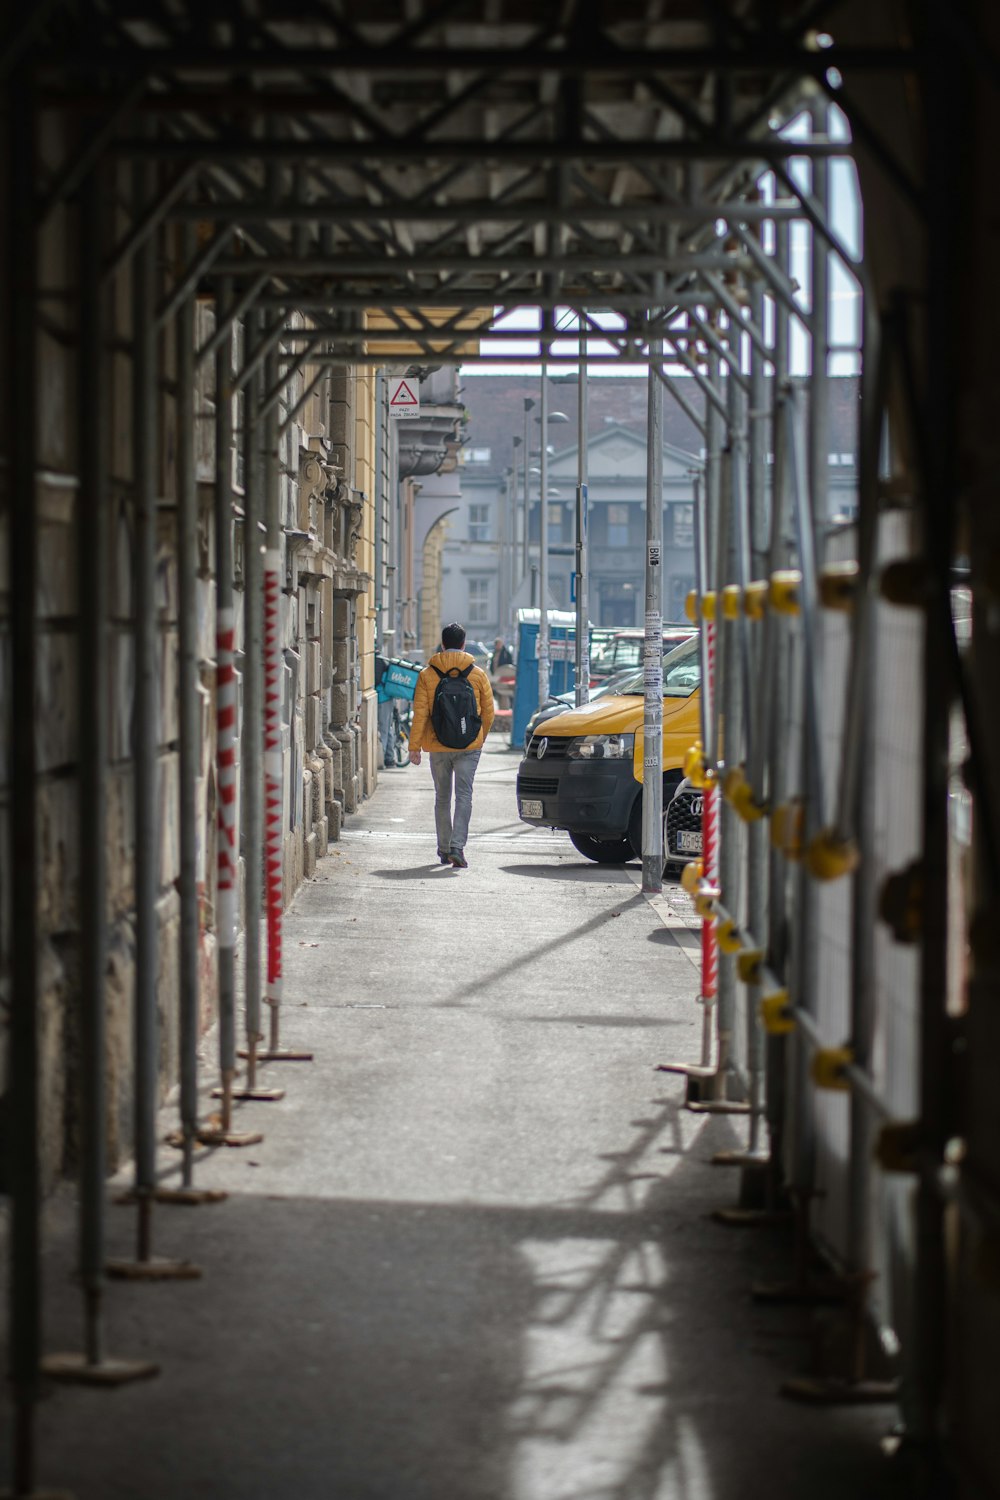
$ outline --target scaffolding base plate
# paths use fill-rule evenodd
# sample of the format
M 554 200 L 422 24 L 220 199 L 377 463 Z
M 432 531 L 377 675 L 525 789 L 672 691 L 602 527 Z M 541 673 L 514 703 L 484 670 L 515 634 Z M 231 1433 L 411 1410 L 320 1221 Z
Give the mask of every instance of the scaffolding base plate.
M 709 1100 L 687 1099 L 685 1107 L 693 1113 L 720 1114 L 737 1114 L 744 1115 L 750 1112 L 749 1104 L 738 1101 L 707 1099 Z
M 792 1213 L 787 1210 L 778 1210 L 746 1209 L 734 1207 L 714 1210 L 710 1216 L 713 1221 L 733 1228 L 761 1228 L 786 1224 L 792 1221 Z
M 790 1399 L 809 1404 L 827 1406 L 889 1404 L 898 1401 L 900 1386 L 897 1380 L 873 1380 L 853 1381 L 831 1377 L 795 1377 L 784 1381 L 779 1388 L 780 1394 Z
M 277 1102 L 285 1097 L 285 1090 L 280 1088 L 252 1087 L 254 1088 L 236 1088 L 231 1091 L 229 1097 L 235 1101 Z M 221 1088 L 213 1088 L 212 1093 L 213 1098 L 225 1098 L 225 1091 Z
M 192 1280 L 201 1278 L 202 1272 L 200 1267 L 191 1262 L 170 1260 L 153 1257 L 145 1261 L 109 1261 L 106 1267 L 107 1276 L 116 1280 L 143 1281 L 179 1280 Z
M 193 1188 L 156 1188 L 151 1196 L 154 1202 L 168 1205 L 197 1206 L 225 1201 L 229 1194 L 224 1190 L 197 1189 Z M 116 1206 L 134 1206 L 139 1200 L 137 1195 L 131 1190 L 113 1199 Z M 176 1144 L 171 1138 L 168 1144 Z
M 683 1063 L 667 1063 L 656 1065 L 653 1071 L 678 1074 L 693 1078 L 707 1078 L 714 1077 L 716 1069 L 708 1065 Z
M 723 1150 L 713 1154 L 710 1160 L 712 1165 L 743 1168 L 758 1171 L 765 1169 L 770 1165 L 770 1158 L 767 1154 L 753 1153 L 737 1150 Z
M 849 1293 L 844 1285 L 831 1277 L 819 1280 L 781 1283 L 756 1283 L 751 1286 L 751 1295 L 753 1300 L 774 1305 L 835 1305 L 843 1303 Z
M 236 1148 L 260 1144 L 264 1139 L 262 1132 L 241 1132 L 217 1130 L 211 1128 L 198 1131 L 197 1139 L 200 1144 L 210 1146 L 224 1146 Z
M 41 1367 L 45 1377 L 56 1382 L 112 1387 L 158 1376 L 161 1368 L 151 1361 L 116 1358 L 107 1358 L 91 1364 L 83 1353 L 57 1353 L 44 1358 Z
M 258 1062 L 310 1062 L 314 1060 L 314 1054 L 309 1051 L 301 1051 L 289 1049 L 279 1049 L 274 1051 L 269 1050 L 261 1051 L 256 1054 Z M 240 1058 L 244 1059 L 248 1057 L 248 1052 L 241 1050 L 238 1054 Z

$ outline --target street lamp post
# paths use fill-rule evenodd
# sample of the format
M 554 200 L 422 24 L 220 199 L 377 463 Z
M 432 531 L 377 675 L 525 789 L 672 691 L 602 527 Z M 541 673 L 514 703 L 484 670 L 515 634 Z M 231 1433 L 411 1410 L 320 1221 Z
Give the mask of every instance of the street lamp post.
M 578 416 L 578 474 L 576 520 L 575 592 L 576 598 L 575 643 L 575 700 L 578 707 L 585 705 L 589 700 L 590 663 L 588 610 L 588 582 L 589 558 L 588 525 L 589 488 L 588 477 L 588 419 L 587 352 L 586 335 L 581 322 L 579 343 Z
M 543 361 L 541 380 L 541 407 L 539 421 L 541 427 L 539 549 L 539 576 L 540 612 L 537 648 L 538 670 L 538 706 L 543 708 L 549 696 L 550 650 L 548 607 L 548 513 L 547 472 L 548 458 L 547 447 L 548 425 L 548 367 Z
M 527 578 L 529 569 L 529 523 L 530 501 L 529 470 L 529 414 L 536 404 L 532 398 L 524 398 L 524 434 L 523 438 L 524 460 L 523 530 L 522 535 L 522 566 L 521 571 L 522 581 Z

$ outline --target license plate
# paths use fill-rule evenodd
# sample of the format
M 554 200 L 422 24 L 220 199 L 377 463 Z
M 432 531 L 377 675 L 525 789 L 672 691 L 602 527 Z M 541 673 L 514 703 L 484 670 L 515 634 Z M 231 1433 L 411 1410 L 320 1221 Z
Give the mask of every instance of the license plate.
M 676 837 L 678 850 L 686 852 L 700 853 L 702 849 L 702 835 L 700 831 L 678 830 Z
M 525 818 L 541 818 L 543 815 L 543 803 L 539 800 L 521 800 L 520 805 L 520 815 Z

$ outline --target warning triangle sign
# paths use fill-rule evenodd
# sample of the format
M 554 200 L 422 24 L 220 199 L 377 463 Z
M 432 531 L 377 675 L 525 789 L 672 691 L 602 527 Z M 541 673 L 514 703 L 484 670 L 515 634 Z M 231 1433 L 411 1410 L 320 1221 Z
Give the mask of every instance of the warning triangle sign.
M 400 418 L 414 418 L 419 416 L 420 407 L 419 394 L 415 393 L 413 387 L 405 377 L 397 380 L 390 388 L 389 413 L 391 417 Z

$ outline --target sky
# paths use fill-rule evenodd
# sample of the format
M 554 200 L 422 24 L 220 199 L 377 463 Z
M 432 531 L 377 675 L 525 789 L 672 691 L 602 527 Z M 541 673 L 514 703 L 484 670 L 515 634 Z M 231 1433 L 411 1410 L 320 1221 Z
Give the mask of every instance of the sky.
M 831 374 L 847 375 L 859 372 L 857 349 L 860 339 L 860 292 L 857 282 L 837 256 L 829 255 L 831 288 L 831 341 L 834 347 L 829 366 Z M 850 255 L 859 258 L 862 248 L 862 215 L 856 170 L 852 159 L 847 156 L 830 160 L 831 224 Z M 799 284 L 797 299 L 806 311 L 810 304 L 811 227 L 804 221 L 793 221 L 791 235 L 791 275 Z M 537 344 L 527 336 L 524 342 L 505 347 L 505 353 L 523 352 L 528 362 L 516 365 L 490 364 L 462 367 L 462 379 L 488 374 L 540 374 L 540 366 L 529 359 L 537 352 Z M 796 319 L 792 319 L 792 374 L 809 373 L 808 338 Z M 494 326 L 505 331 L 538 329 L 538 310 L 527 307 L 510 312 Z M 851 134 L 845 115 L 834 106 L 831 110 L 831 136 L 849 143 Z M 642 365 L 624 365 L 590 369 L 591 378 L 636 375 Z M 790 159 L 790 174 L 804 188 L 809 187 L 810 163 L 805 157 Z M 780 133 L 791 140 L 809 131 L 809 118 L 804 114 L 790 121 Z M 760 179 L 765 198 L 774 196 L 773 178 L 767 173 Z M 575 334 L 563 344 L 557 342 L 553 352 L 575 353 Z M 567 310 L 556 325 L 576 329 L 576 316 Z M 767 298 L 765 322 L 769 331 L 773 322 L 773 307 Z M 615 319 L 609 314 L 602 320 L 603 326 L 613 327 Z M 490 343 L 488 338 L 481 340 L 481 351 L 488 355 Z M 670 374 L 686 375 L 681 366 L 670 366 Z M 592 353 L 613 351 L 609 344 L 602 350 L 592 344 Z M 574 365 L 562 365 L 559 373 L 573 371 Z M 765 249 L 772 248 L 765 238 Z

